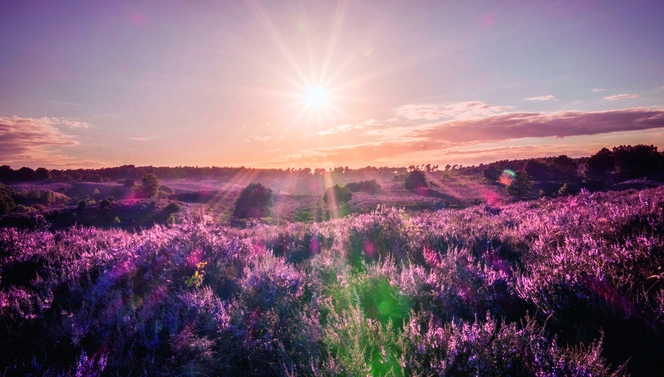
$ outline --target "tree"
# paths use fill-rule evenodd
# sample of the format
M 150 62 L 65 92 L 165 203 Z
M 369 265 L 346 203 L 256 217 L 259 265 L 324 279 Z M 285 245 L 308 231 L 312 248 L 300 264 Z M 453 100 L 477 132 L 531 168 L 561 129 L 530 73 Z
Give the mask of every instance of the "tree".
M 618 179 L 623 180 L 632 179 L 660 172 L 664 169 L 664 157 L 657 152 L 657 147 L 650 145 L 641 145 L 630 146 L 632 145 L 614 147 L 612 150 L 615 164 L 615 172 Z
M 147 198 L 154 197 L 157 193 L 160 186 L 159 178 L 153 173 L 148 173 L 150 174 L 143 175 L 141 179 L 142 183 L 138 190 L 141 196 Z
M 49 170 L 43 167 L 40 167 L 35 170 L 35 172 L 38 180 L 46 180 L 51 179 L 51 174 Z
M 414 190 L 412 189 L 427 188 L 427 183 L 425 173 L 420 170 L 411 170 L 408 174 L 404 182 L 404 187 L 407 189 Z
M 547 165 L 544 161 L 537 159 L 530 159 L 525 162 L 523 169 L 524 172 L 534 179 L 540 181 L 546 181 L 550 179 L 550 174 L 549 169 Z
M 583 176 L 588 183 L 601 188 L 611 181 L 611 173 L 615 166 L 615 160 L 612 152 L 605 148 L 602 149 L 587 159 L 584 165 L 583 172 Z
M 11 187 L 5 186 L 0 182 L 0 215 L 3 215 L 9 213 L 15 205 L 15 203 L 13 199 L 14 191 Z
M 557 175 L 562 178 L 567 180 L 575 178 L 577 174 L 577 170 L 578 166 L 577 162 L 571 158 L 565 155 L 560 155 L 551 159 L 551 165 L 554 171 L 555 170 Z
M 528 197 L 532 189 L 533 182 L 529 176 L 523 171 L 518 171 L 514 179 L 506 188 L 508 194 L 514 197 L 523 198 Z
M 484 178 L 488 181 L 491 182 L 495 182 L 499 180 L 502 173 L 502 171 L 498 168 L 494 166 L 490 166 L 485 169 L 484 169 L 482 173 Z
M 271 216 L 271 209 L 273 202 L 273 190 L 259 183 L 254 182 L 242 189 L 239 196 L 235 202 L 235 207 L 233 213 L 233 217 L 237 219 L 260 218 Z
M 16 171 L 14 173 L 14 178 L 19 181 L 33 181 L 37 179 L 37 176 L 34 170 L 28 167 L 23 167 Z
M 345 187 L 337 185 L 327 188 L 323 197 L 323 201 L 327 204 L 332 204 L 339 208 L 349 202 L 352 198 L 352 192 Z

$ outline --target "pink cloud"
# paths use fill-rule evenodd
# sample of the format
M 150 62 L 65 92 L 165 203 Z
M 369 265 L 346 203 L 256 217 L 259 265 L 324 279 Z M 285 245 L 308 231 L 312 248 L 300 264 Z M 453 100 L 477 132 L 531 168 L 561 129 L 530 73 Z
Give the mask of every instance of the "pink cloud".
M 592 91 L 594 93 L 605 91 L 605 89 L 601 88 L 593 88 Z
M 596 112 L 589 112 L 571 111 L 551 113 L 511 113 L 497 115 L 480 119 L 451 121 L 416 130 L 408 136 L 420 138 L 427 138 L 437 140 L 445 140 L 457 143 L 514 139 L 530 137 L 545 137 L 552 136 L 561 137 L 581 135 L 590 135 L 622 131 L 630 131 L 664 127 L 664 110 L 643 108 L 628 109 Z
M 344 124 L 337 126 L 333 127 L 323 131 L 317 132 L 318 135 L 333 135 L 333 134 L 349 132 L 354 130 L 358 130 L 363 129 L 366 127 L 378 127 L 381 123 L 376 120 L 372 118 L 362 123 L 356 124 Z
M 525 98 L 525 100 L 532 101 L 546 101 L 558 99 L 555 96 L 551 95 L 546 95 L 544 96 L 540 96 Z
M 402 106 L 397 109 L 397 115 L 412 120 L 424 119 L 429 120 L 439 120 L 444 118 L 461 119 L 468 119 L 482 117 L 492 115 L 503 112 L 512 108 L 511 106 L 492 106 L 480 101 L 469 101 L 467 102 L 461 102 L 450 104 L 411 104 Z
M 372 142 L 341 146 L 310 148 L 269 162 L 276 165 L 313 166 L 327 166 L 342 164 L 354 165 L 363 164 L 394 164 L 395 162 L 432 161 L 443 159 L 492 160 L 499 159 L 500 150 L 488 149 L 481 144 L 499 145 L 512 156 L 531 156 L 554 153 L 566 153 L 566 146 L 546 145 L 539 145 L 537 140 L 588 135 L 613 134 L 623 131 L 630 132 L 664 127 L 664 110 L 648 108 L 633 108 L 629 109 L 595 112 L 570 111 L 551 113 L 512 113 L 500 114 L 478 119 L 458 119 L 437 124 L 412 127 L 391 127 L 375 129 L 365 133 L 380 140 Z M 528 147 L 515 140 L 531 138 L 534 144 Z M 593 151 L 594 146 L 587 151 Z
M 638 98 L 640 96 L 637 94 L 618 94 L 620 95 L 607 96 L 603 98 L 606 100 L 610 100 L 612 101 L 626 99 Z
M 49 150 L 50 147 L 74 146 L 78 144 L 73 135 L 67 135 L 63 133 L 55 125 L 59 125 L 66 128 L 76 128 L 87 127 L 86 123 L 54 118 L 23 118 L 14 116 L 10 118 L 0 117 L 0 160 L 9 162 L 20 160 L 42 159 L 52 154 Z

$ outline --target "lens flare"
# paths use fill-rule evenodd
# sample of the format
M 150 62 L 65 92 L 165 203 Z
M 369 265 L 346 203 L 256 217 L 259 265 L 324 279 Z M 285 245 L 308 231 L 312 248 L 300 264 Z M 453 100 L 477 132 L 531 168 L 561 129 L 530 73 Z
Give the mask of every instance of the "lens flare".
M 511 170 L 507 169 L 505 169 L 501 175 L 499 179 L 499 182 L 505 185 L 509 185 L 515 179 L 516 175 L 516 173 Z

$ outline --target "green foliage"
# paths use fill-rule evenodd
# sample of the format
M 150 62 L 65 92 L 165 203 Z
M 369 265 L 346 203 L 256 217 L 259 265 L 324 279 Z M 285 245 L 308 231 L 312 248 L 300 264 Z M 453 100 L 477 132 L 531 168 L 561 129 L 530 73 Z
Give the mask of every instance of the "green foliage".
M 167 185 L 161 185 L 159 188 L 159 193 L 160 195 L 165 194 L 163 195 L 167 196 L 171 195 L 175 193 L 175 190 L 171 187 Z
M 151 173 L 144 175 L 141 179 L 141 184 L 137 190 L 141 197 L 146 198 L 150 198 L 154 197 L 157 193 L 160 186 L 159 180 L 155 174 Z
M 494 182 L 498 181 L 502 173 L 502 170 L 494 166 L 489 166 L 482 171 L 483 178 L 490 182 Z
M 532 188 L 533 183 L 530 177 L 523 171 L 518 171 L 520 172 L 516 172 L 516 176 L 512 182 L 508 185 L 506 189 L 508 194 L 514 197 L 521 198 L 525 198 L 530 196 Z
M 428 186 L 427 183 L 425 173 L 420 170 L 411 170 L 408 174 L 404 182 L 404 187 L 411 190 L 416 189 L 425 188 Z
M 15 205 L 15 203 L 13 199 L 14 191 L 11 187 L 4 186 L 1 182 L 0 185 L 0 215 L 8 214 Z
M 169 203 L 165 208 L 164 210 L 165 212 L 171 214 L 180 211 L 182 207 L 182 205 L 177 202 L 169 202 Z
M 349 202 L 352 199 L 353 193 L 345 187 L 337 185 L 334 186 L 327 188 L 323 197 L 323 201 L 324 203 L 336 206 L 338 208 Z
M 572 195 L 578 194 L 580 192 L 581 188 L 577 183 L 571 182 L 567 182 L 559 189 L 558 194 L 563 196 Z
M 375 179 L 370 180 L 366 180 L 357 182 L 351 182 L 345 185 L 346 188 L 352 192 L 365 192 L 373 194 L 377 193 L 381 191 L 381 187 Z
M 273 190 L 260 183 L 256 183 L 254 182 L 243 188 L 235 202 L 233 217 L 237 219 L 258 219 L 268 217 L 270 217 L 274 198 Z

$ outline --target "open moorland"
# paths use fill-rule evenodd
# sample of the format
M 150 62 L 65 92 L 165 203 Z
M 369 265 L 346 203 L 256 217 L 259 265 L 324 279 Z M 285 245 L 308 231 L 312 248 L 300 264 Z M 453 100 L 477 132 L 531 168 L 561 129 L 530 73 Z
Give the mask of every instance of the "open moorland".
M 92 376 L 100 375 L 341 376 L 653 376 L 661 374 L 664 330 L 664 192 L 661 182 L 664 157 L 651 146 L 613 148 L 582 159 L 556 158 L 498 162 L 477 167 L 431 167 L 266 171 L 226 167 L 197 176 L 195 167 L 180 178 L 185 168 L 126 167 L 95 171 L 36 171 L 0 169 L 3 181 L 0 225 L 0 371 L 3 375 Z

